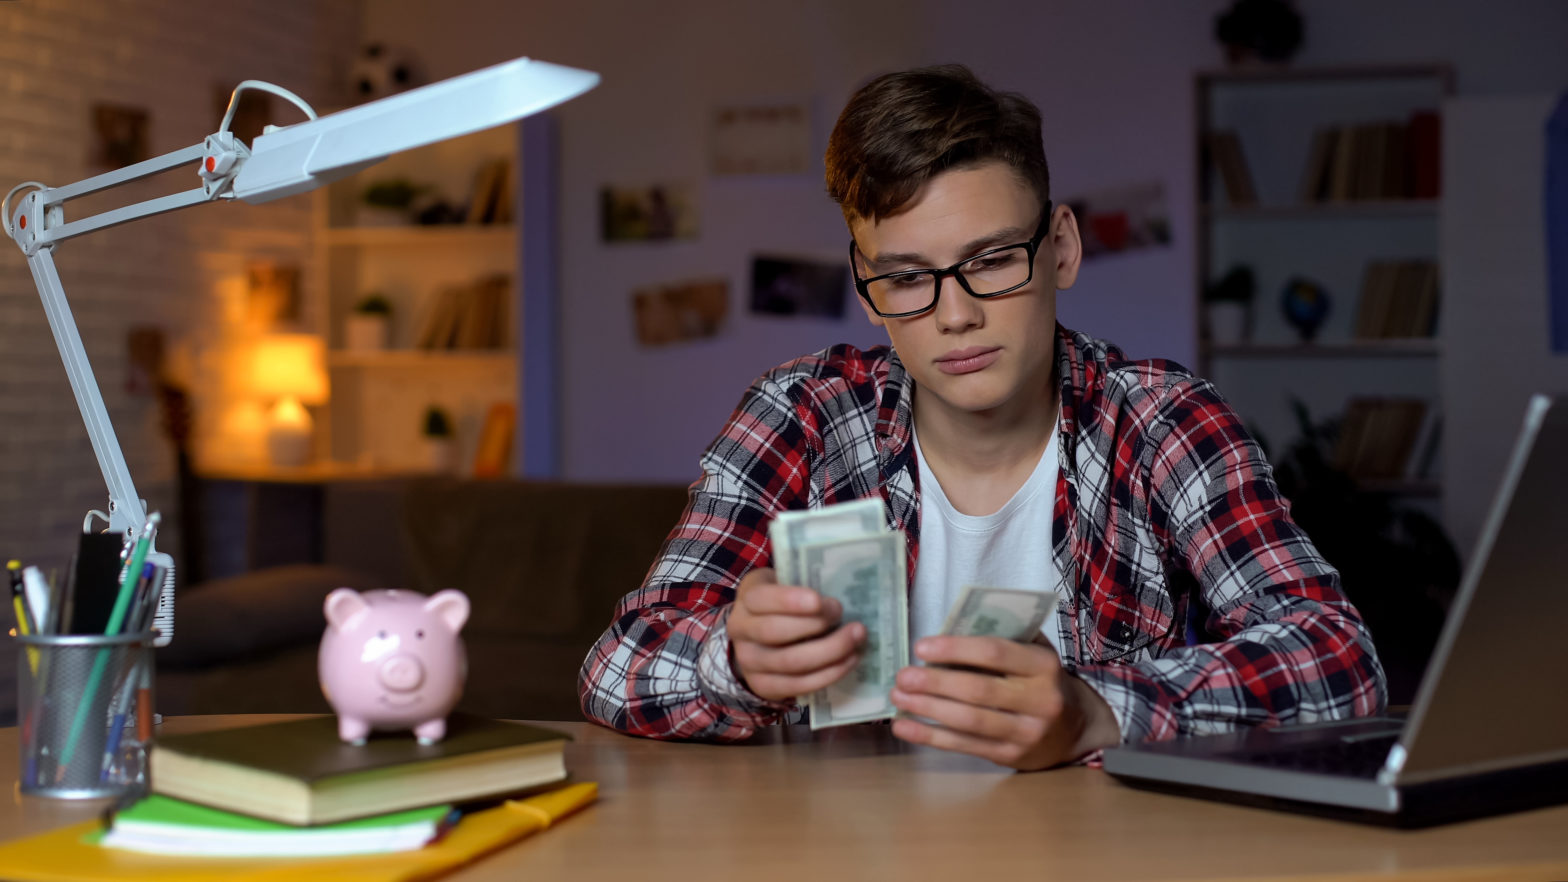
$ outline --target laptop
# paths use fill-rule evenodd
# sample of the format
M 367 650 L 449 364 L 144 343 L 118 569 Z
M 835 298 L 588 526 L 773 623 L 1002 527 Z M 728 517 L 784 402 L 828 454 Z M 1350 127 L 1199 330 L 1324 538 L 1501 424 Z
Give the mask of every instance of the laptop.
M 1407 715 L 1249 729 L 1233 733 L 1114 747 L 1104 752 L 1104 769 L 1124 783 L 1143 788 L 1396 826 L 1419 827 L 1568 801 L 1568 597 L 1568 399 L 1531 398 L 1522 429 L 1416 697 Z

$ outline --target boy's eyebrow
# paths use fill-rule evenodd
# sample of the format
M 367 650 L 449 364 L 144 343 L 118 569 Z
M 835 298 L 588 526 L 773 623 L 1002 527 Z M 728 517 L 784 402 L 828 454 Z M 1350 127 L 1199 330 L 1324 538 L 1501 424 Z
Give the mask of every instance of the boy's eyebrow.
M 959 253 L 972 256 L 977 253 L 992 247 L 1019 243 L 1029 239 L 1030 233 L 1019 226 L 1010 226 L 966 243 Z M 866 257 L 869 265 L 878 268 L 899 264 L 912 264 L 922 266 L 931 266 L 930 262 L 921 254 L 909 252 L 892 252 L 877 256 L 876 258 Z

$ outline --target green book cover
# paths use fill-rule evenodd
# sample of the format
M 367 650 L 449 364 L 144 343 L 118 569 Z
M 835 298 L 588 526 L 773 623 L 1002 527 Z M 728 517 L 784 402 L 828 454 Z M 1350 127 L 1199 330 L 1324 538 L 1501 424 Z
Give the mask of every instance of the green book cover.
M 334 777 L 494 751 L 570 740 L 566 734 L 525 724 L 497 720 L 459 712 L 448 715 L 446 738 L 432 745 L 421 745 L 411 732 L 373 733 L 365 745 L 352 745 L 339 740 L 336 716 L 323 716 L 211 731 L 159 736 L 153 748 L 155 754 L 163 751 L 265 771 L 309 783 Z
M 153 793 L 114 815 L 113 825 L 125 822 L 176 829 L 195 834 L 211 831 L 216 832 L 271 833 L 298 834 L 300 827 L 221 810 Z M 438 805 L 307 828 L 311 832 L 340 832 L 391 828 L 420 823 L 440 824 L 452 810 L 451 805 Z

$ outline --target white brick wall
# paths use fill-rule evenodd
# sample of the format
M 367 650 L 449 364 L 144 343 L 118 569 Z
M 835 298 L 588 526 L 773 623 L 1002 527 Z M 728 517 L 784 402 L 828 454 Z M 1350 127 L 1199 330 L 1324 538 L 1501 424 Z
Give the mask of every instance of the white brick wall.
M 319 108 L 344 104 L 346 69 L 359 41 L 358 3 L 340 0 L 13 0 L 0 3 L 0 193 L 25 179 L 61 186 L 98 172 L 90 163 L 93 106 L 103 101 L 147 109 L 152 156 L 196 143 L 217 127 L 213 92 L 251 77 L 288 87 Z M 168 342 L 212 343 L 223 331 L 218 281 L 242 272 L 248 258 L 268 257 L 298 262 L 309 274 L 308 195 L 261 206 L 212 204 L 133 223 L 63 244 L 55 252 L 65 288 L 138 490 L 153 508 L 173 509 L 172 453 L 160 430 L 156 402 L 126 395 L 126 331 L 137 323 L 161 326 Z M 106 505 L 106 491 L 24 258 L 10 241 L 0 236 L 0 556 L 63 568 L 86 510 Z M 195 174 L 182 171 L 169 180 L 126 186 L 124 203 L 196 185 Z M 0 721 L 9 716 L 13 654 L 8 643 L 0 654 Z M 296 120 L 294 109 L 274 98 L 275 123 Z M 175 551 L 178 536 L 172 534 L 159 546 Z

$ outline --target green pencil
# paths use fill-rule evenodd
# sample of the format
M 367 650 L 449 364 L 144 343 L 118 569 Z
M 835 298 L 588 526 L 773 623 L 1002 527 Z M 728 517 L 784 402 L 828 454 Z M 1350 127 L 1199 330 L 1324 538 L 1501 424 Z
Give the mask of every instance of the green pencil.
M 105 635 L 114 635 L 120 632 L 147 554 L 161 516 L 155 512 L 150 515 L 142 533 L 134 545 L 130 560 L 123 571 L 115 603 L 105 631 Z M 82 700 L 78 705 L 66 743 L 62 751 L 57 772 L 57 780 L 63 780 L 69 766 L 86 720 L 86 716 L 95 696 L 108 661 L 108 649 L 102 649 L 96 658 Z

